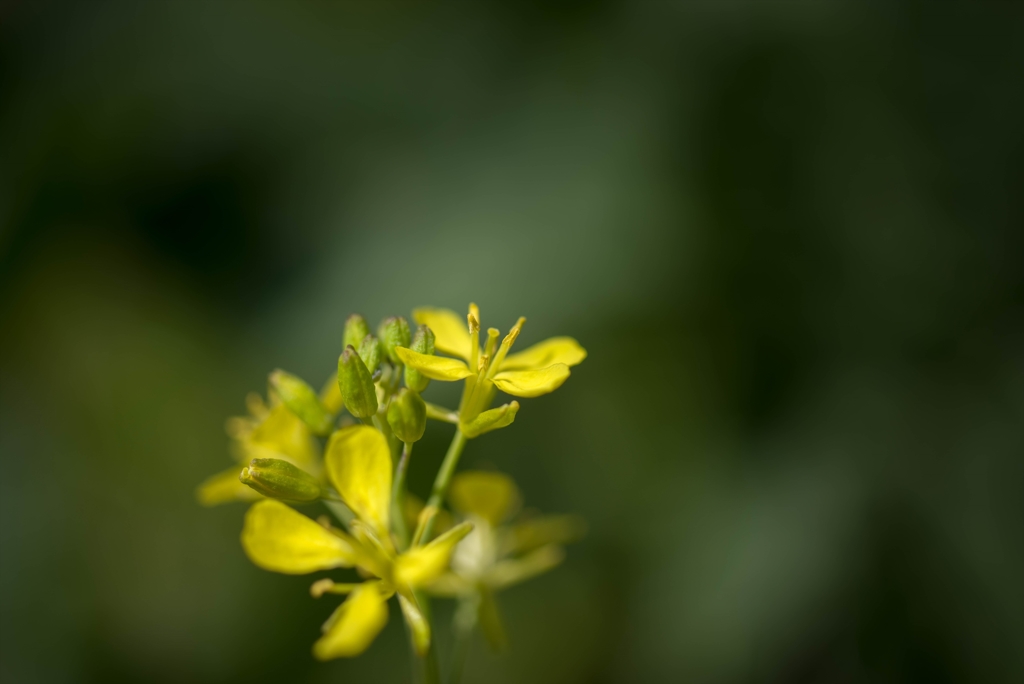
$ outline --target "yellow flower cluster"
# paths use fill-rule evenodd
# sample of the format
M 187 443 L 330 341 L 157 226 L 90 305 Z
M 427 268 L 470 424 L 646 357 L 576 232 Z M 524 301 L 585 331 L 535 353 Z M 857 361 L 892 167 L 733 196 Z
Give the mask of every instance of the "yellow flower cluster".
M 255 394 L 248 397 L 249 416 L 228 421 L 238 465 L 208 479 L 196 490 L 199 501 L 208 506 L 235 500 L 255 501 L 246 515 L 241 540 L 246 554 L 260 568 L 294 575 L 354 567 L 361 581 L 317 580 L 310 589 L 314 597 L 342 593 L 348 597 L 330 616 L 312 650 L 319 660 L 362 654 L 388 622 L 387 600 L 396 596 L 428 682 L 437 678 L 428 603 L 431 596 L 458 600 L 456 627 L 462 640 L 478 625 L 493 646 L 501 647 L 505 640 L 494 599 L 496 591 L 555 567 L 563 557 L 562 545 L 580 536 L 583 522 L 570 516 L 515 518 L 521 497 L 513 480 L 498 472 L 455 472 L 467 440 L 512 424 L 520 405 L 515 401 L 491 409 L 497 391 L 517 397 L 536 397 L 559 388 L 587 353 L 573 338 L 556 337 L 517 353 L 509 353 L 526 320 L 521 318 L 499 344 L 499 331 L 491 327 L 481 341 L 479 309 L 471 304 L 465 324 L 453 311 L 431 308 L 414 310 L 415 335 L 404 318 L 386 318 L 374 336 L 359 315 L 348 319 L 337 375 L 317 394 L 303 380 L 282 371 L 271 373 L 268 403 Z M 455 434 L 425 506 L 406 493 L 405 478 L 414 443 L 421 438 L 427 418 L 456 424 Z M 459 408 L 454 411 L 424 402 L 420 395 L 430 381 L 465 381 Z M 325 515 L 314 521 L 291 505 L 319 501 L 339 520 L 338 528 Z M 435 537 L 432 530 L 441 518 L 446 531 Z M 442 509 L 447 500 L 458 522 Z

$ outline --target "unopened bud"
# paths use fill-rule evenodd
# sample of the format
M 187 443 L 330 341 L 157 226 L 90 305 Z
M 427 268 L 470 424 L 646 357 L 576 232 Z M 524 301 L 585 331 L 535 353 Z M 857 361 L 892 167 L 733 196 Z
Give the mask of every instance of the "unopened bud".
M 358 314 L 353 314 L 348 317 L 345 324 L 342 345 L 343 349 L 352 346 L 358 349 L 365 337 L 371 332 L 365 318 Z
M 426 407 L 425 403 L 418 393 L 408 388 L 402 388 L 393 398 L 388 408 L 387 415 L 388 421 L 395 435 L 404 443 L 413 443 L 421 439 L 424 433 L 426 424 Z
M 285 460 L 272 458 L 253 458 L 249 466 L 243 468 L 239 476 L 240 481 L 261 494 L 268 497 L 293 501 L 310 502 L 320 498 L 322 492 L 320 483 L 314 476 Z
M 481 413 L 471 421 L 460 425 L 460 429 L 466 437 L 473 438 L 490 431 L 508 426 L 512 423 L 519 408 L 519 403 L 515 400 L 510 403 Z
M 409 347 L 411 340 L 411 335 L 409 325 L 406 319 L 402 317 L 389 317 L 381 323 L 378 332 L 385 354 L 392 364 L 398 365 L 402 362 L 394 351 L 396 347 Z
M 338 369 L 338 383 L 344 404 L 350 413 L 358 418 L 368 418 L 376 414 L 378 405 L 375 387 L 368 369 L 354 348 L 350 345 L 343 352 L 339 358 Z
M 371 376 L 376 372 L 380 364 L 383 354 L 383 347 L 380 341 L 377 337 L 368 334 L 362 341 L 358 349 L 359 355 Z
M 331 416 L 315 392 L 308 384 L 298 377 L 281 370 L 275 370 L 270 376 L 270 384 L 286 407 L 308 425 L 315 434 L 323 436 L 331 431 L 333 421 Z
M 432 355 L 435 354 L 435 337 L 433 332 L 425 325 L 420 325 L 417 329 L 413 337 L 409 348 L 414 351 L 424 354 Z M 406 366 L 404 372 L 405 385 L 416 392 L 422 392 L 429 385 L 429 379 L 416 370 Z

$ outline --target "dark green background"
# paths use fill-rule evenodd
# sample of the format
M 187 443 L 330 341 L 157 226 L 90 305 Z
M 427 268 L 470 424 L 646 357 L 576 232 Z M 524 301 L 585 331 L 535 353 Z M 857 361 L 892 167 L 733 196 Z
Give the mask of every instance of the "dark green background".
M 513 651 L 499 658 L 475 643 L 465 682 L 1020 682 L 1024 677 L 1024 86 L 1024 25 L 1019 3 L 653 2 L 428 4 L 239 2 L 56 3 L 0 2 L 0 678 L 4 682 L 402 682 L 409 674 L 399 615 L 366 654 L 355 661 L 313 662 L 309 648 L 336 599 L 309 599 L 309 578 L 274 575 L 251 566 L 237 543 L 243 505 L 204 510 L 194 503 L 194 485 L 229 463 L 223 424 L 278 366 L 320 383 L 335 364 L 344 317 L 355 310 L 375 320 L 422 305 L 481 305 L 485 324 L 504 328 L 527 315 L 523 344 L 561 333 L 578 337 L 591 356 L 556 394 L 525 402 L 513 428 L 471 442 L 463 463 L 498 467 L 519 479 L 530 506 L 585 515 L 591 531 L 560 570 L 502 595 Z M 424 494 L 451 430 L 433 425 L 411 468 L 413 488 Z M 442 387 L 427 396 L 454 402 Z

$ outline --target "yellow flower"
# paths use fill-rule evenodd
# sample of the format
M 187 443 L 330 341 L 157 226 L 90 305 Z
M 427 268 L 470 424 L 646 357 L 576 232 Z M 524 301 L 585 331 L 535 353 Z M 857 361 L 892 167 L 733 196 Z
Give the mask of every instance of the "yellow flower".
M 413 313 L 416 323 L 429 326 L 435 336 L 436 350 L 459 358 L 451 358 L 422 354 L 404 347 L 396 347 L 396 353 L 403 363 L 433 380 L 446 381 L 467 380 L 459 410 L 459 425 L 468 438 L 511 423 L 519 406 L 517 401 L 485 413 L 497 389 L 516 397 L 536 397 L 553 391 L 563 384 L 570 374 L 570 368 L 586 359 L 587 352 L 572 337 L 557 337 L 546 340 L 515 354 L 509 353 L 526 319 L 521 317 L 499 345 L 499 330 L 488 328 L 483 348 L 480 343 L 480 316 L 476 304 L 470 304 L 466 325 L 456 313 L 447 309 L 431 308 L 416 309 Z
M 203 505 L 212 506 L 233 501 L 253 501 L 263 497 L 238 479 L 241 469 L 254 458 L 276 458 L 285 460 L 315 475 L 319 475 L 322 469 L 319 444 L 308 424 L 286 407 L 275 392 L 269 391 L 269 407 L 255 391 L 245 398 L 249 416 L 229 418 L 225 427 L 232 440 L 232 453 L 238 464 L 206 479 L 196 490 L 197 499 Z M 328 380 L 320 394 L 320 401 L 332 415 L 338 413 L 342 407 L 336 377 Z
M 563 544 L 576 540 L 583 534 L 583 521 L 574 516 L 539 516 L 524 519 L 514 524 L 504 524 L 517 512 L 521 501 L 518 489 L 511 478 L 499 472 L 465 471 L 454 476 L 448 496 L 451 506 L 467 520 L 475 524 L 473 530 L 458 544 L 452 558 L 450 572 L 443 574 L 427 587 L 428 593 L 438 596 L 459 598 L 460 604 L 457 620 L 466 623 L 463 628 L 471 629 L 473 623 L 478 623 L 489 643 L 498 650 L 505 645 L 505 637 L 494 596 L 495 592 L 543 573 L 557 566 L 564 557 Z
M 397 595 L 405 619 L 410 628 L 418 652 L 426 654 L 431 638 L 429 627 L 413 591 L 437 580 L 447 570 L 455 545 L 473 529 L 469 521 L 456 526 L 425 545 L 398 552 L 389 532 L 392 486 L 392 458 L 386 437 L 374 427 L 356 424 L 333 433 L 324 454 L 328 478 L 355 516 L 346 532 L 312 520 L 277 500 L 264 500 L 253 505 L 247 513 L 241 540 L 248 557 L 259 567 L 280 573 L 301 574 L 328 569 L 354 567 L 377 579 L 351 584 L 339 584 L 328 579 L 320 580 L 310 589 L 314 596 L 333 593 L 350 594 L 323 626 L 324 635 L 313 646 L 314 655 L 320 660 L 360 655 L 387 623 L 386 600 Z

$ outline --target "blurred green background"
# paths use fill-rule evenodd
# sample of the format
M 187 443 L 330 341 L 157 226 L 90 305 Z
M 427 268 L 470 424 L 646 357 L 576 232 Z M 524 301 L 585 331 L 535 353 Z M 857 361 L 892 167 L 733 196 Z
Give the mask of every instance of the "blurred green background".
M 484 325 L 507 326 L 525 314 L 524 344 L 562 333 L 578 337 L 591 355 L 557 394 L 525 402 L 513 428 L 471 442 L 463 463 L 502 469 L 517 478 L 531 507 L 585 515 L 591 531 L 559 570 L 501 595 L 513 650 L 497 657 L 477 641 L 469 657 L 466 682 L 1022 682 L 1024 675 L 1024 21 L 1019 3 L 506 2 L 453 4 L 226 2 L 61 3 L 7 0 L 0 5 L 0 676 L 2 682 L 402 682 L 408 677 L 407 647 L 397 614 L 369 652 L 357 660 L 314 663 L 309 649 L 336 600 L 308 598 L 309 578 L 266 573 L 247 562 L 238 543 L 243 505 L 203 510 L 193 500 L 196 483 L 230 464 L 223 424 L 278 366 L 320 384 L 336 363 L 344 317 L 355 310 L 374 320 L 425 304 L 482 308 Z M 435 424 L 412 462 L 412 487 L 424 494 L 451 433 Z M 453 401 L 435 386 L 427 398 Z

